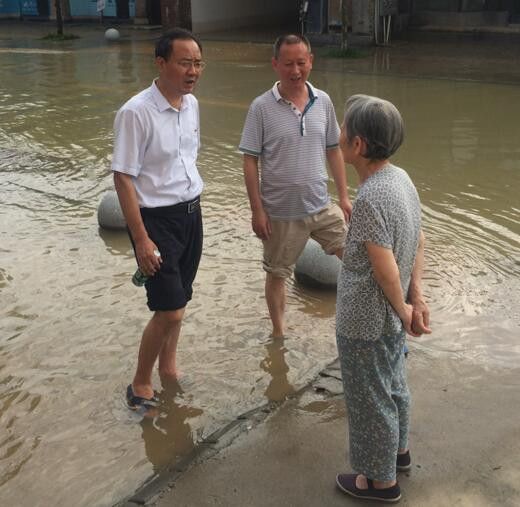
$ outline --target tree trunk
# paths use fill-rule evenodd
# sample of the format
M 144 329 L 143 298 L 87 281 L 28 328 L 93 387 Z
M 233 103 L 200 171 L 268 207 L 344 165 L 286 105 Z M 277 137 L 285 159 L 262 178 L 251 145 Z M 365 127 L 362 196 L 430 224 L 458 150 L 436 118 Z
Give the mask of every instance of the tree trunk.
M 162 8 L 162 24 L 166 27 L 180 27 L 191 31 L 192 27 L 191 8 L 191 0 L 164 0 L 161 2 Z
M 347 51 L 348 47 L 347 37 L 348 27 L 347 1 L 348 0 L 341 0 L 341 51 Z
M 61 0 L 55 0 L 56 17 L 57 29 L 57 34 L 59 35 L 63 35 L 63 19 L 61 5 Z

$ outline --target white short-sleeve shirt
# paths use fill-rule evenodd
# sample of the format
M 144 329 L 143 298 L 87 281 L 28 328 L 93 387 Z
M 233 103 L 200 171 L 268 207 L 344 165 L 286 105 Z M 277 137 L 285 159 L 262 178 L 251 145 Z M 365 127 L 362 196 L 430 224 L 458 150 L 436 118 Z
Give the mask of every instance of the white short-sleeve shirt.
M 203 183 L 196 165 L 200 141 L 199 110 L 197 98 L 190 94 L 184 95 L 179 111 L 171 106 L 154 82 L 151 86 L 128 100 L 117 113 L 114 124 L 115 137 L 112 164 L 112 170 L 132 176 L 140 207 L 156 207 L 172 205 L 192 200 L 202 193 Z

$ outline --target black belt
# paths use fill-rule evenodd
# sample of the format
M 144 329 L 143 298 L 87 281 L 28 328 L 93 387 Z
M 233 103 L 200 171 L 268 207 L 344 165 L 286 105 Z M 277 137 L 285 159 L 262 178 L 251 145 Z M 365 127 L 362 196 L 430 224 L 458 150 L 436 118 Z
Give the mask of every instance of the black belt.
M 174 205 L 161 207 L 147 208 L 141 208 L 141 214 L 145 216 L 164 216 L 175 215 L 192 214 L 200 209 L 200 198 L 198 197 L 191 201 L 179 203 Z

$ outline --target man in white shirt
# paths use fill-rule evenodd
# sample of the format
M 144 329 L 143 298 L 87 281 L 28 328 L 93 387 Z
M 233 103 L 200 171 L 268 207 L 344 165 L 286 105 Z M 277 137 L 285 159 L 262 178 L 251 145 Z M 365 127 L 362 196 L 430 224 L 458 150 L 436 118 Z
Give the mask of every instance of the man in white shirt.
M 157 405 L 152 384 L 152 373 L 155 362 L 159 359 L 159 374 L 163 382 L 177 379 L 176 350 L 186 305 L 192 296 L 192 284 L 196 274 L 202 251 L 202 222 L 199 197 L 204 186 L 196 166 L 200 140 L 198 103 L 192 93 L 204 67 L 201 44 L 189 31 L 174 29 L 158 39 L 155 49 L 155 61 L 160 75 L 152 85 L 127 101 L 117 113 L 114 125 L 115 139 L 112 166 L 115 186 L 141 272 L 148 277 L 145 284 L 149 309 L 154 312 L 142 335 L 135 377 L 127 389 L 127 404 L 130 409 L 147 408 Z

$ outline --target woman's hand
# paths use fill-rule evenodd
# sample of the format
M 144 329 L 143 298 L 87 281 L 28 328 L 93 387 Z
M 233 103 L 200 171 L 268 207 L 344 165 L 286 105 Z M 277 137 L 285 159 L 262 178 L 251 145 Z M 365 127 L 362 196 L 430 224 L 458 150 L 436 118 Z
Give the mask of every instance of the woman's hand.
M 420 336 L 423 334 L 431 334 L 431 328 L 429 327 L 430 319 L 430 313 L 429 308 L 425 301 L 421 298 L 416 298 L 410 301 L 413 307 L 412 324 L 412 329 L 417 334 L 413 336 Z
M 413 322 L 413 306 L 407 303 L 403 303 L 403 305 L 399 313 L 399 316 L 403 324 L 406 333 L 411 336 L 416 337 L 421 335 L 415 331 L 412 324 Z

